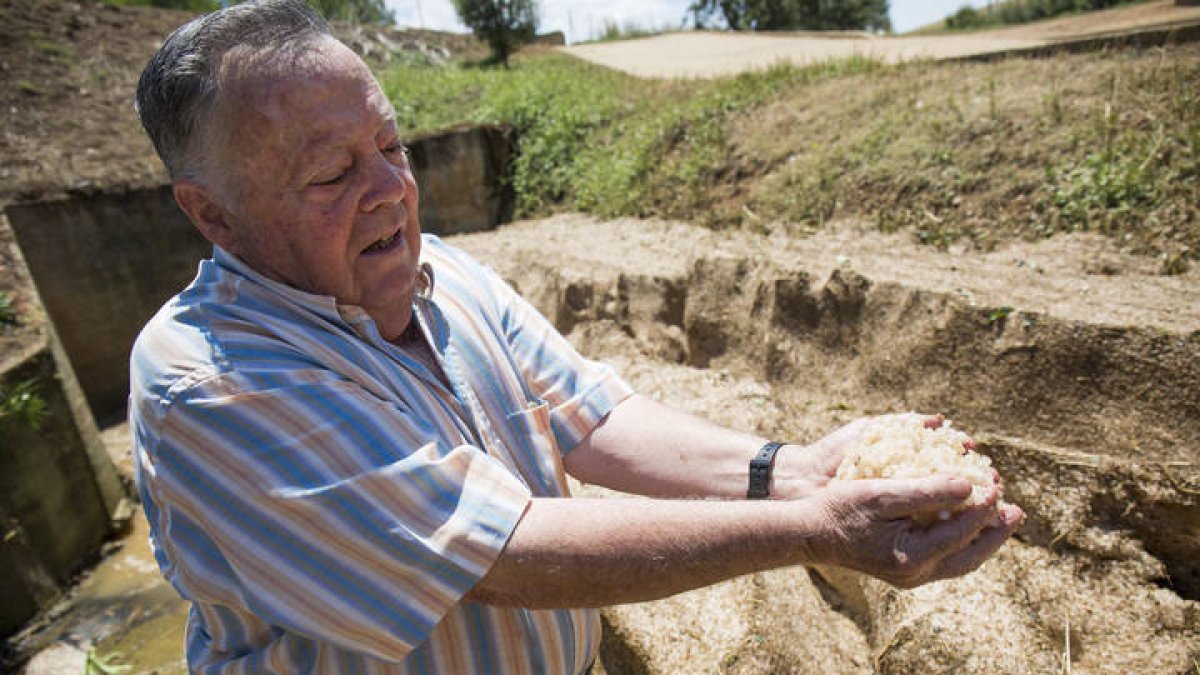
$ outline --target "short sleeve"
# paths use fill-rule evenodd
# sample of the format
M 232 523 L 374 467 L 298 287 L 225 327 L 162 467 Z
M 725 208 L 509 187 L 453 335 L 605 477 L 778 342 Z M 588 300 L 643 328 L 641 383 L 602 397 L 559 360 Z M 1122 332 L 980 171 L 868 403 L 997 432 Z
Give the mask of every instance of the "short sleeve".
M 143 449 L 148 494 L 157 503 L 152 516 L 168 561 L 163 570 L 190 599 L 218 605 L 242 606 L 273 625 L 391 661 L 399 660 L 425 640 L 435 626 L 483 576 L 498 556 L 529 503 L 530 491 L 498 461 L 472 446 L 439 436 L 422 417 L 321 370 L 289 373 L 286 380 L 259 381 L 244 374 L 226 373 L 195 384 L 176 396 L 155 423 L 154 441 Z

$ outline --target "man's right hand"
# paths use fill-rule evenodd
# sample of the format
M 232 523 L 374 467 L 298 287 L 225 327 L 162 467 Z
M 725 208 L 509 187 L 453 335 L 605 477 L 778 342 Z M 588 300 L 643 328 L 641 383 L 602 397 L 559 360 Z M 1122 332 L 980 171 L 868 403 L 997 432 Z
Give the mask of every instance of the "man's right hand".
M 971 485 L 960 477 L 934 476 L 929 478 L 880 480 L 834 481 L 805 501 L 816 500 L 810 512 L 819 521 L 812 524 L 812 554 L 817 562 L 849 568 L 874 576 L 901 588 L 912 588 L 932 581 L 960 576 L 977 568 L 1002 545 L 1023 520 L 1024 514 L 1018 506 L 1006 504 L 999 507 L 1000 526 L 989 527 L 999 495 L 998 487 L 993 489 L 985 502 L 927 526 L 916 525 L 911 516 L 949 510 L 960 505 L 971 492 Z

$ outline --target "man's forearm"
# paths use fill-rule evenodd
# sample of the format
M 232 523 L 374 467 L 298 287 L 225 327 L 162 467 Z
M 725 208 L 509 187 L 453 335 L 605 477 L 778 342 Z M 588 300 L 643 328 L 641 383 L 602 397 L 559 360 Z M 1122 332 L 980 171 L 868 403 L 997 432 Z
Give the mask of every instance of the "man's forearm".
M 917 527 L 911 516 L 959 506 L 973 489 L 967 480 L 945 476 L 904 479 L 847 481 L 831 484 L 812 497 L 796 500 L 747 501 L 628 499 L 533 499 L 495 563 L 467 598 L 478 602 L 535 608 L 586 607 L 651 600 L 749 573 L 794 564 L 829 564 L 858 570 L 906 588 L 967 573 L 981 564 L 1009 537 L 1024 515 L 1012 504 L 1000 508 L 1000 525 L 990 526 L 1000 491 L 994 487 L 982 503 L 967 507 L 948 520 Z
M 803 502 L 718 502 L 642 499 L 534 499 L 496 563 L 468 597 L 478 602 L 535 608 L 592 607 L 656 599 L 756 571 L 814 561 L 809 535 L 813 529 L 812 506 Z
M 632 494 L 677 498 L 740 498 L 745 496 L 748 482 L 748 462 L 766 440 L 758 436 L 724 428 L 641 396 L 633 396 L 617 406 L 580 446 L 566 456 L 564 463 L 568 471 L 579 480 Z

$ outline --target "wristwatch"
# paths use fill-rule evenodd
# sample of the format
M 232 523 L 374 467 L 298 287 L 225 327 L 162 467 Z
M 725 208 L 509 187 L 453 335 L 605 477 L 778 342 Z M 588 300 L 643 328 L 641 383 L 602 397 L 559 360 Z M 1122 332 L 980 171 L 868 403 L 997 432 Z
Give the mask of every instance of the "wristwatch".
M 747 493 L 747 499 L 766 499 L 771 495 L 769 490 L 775 456 L 784 443 L 771 441 L 763 445 L 755 456 L 750 462 L 749 469 L 749 487 Z

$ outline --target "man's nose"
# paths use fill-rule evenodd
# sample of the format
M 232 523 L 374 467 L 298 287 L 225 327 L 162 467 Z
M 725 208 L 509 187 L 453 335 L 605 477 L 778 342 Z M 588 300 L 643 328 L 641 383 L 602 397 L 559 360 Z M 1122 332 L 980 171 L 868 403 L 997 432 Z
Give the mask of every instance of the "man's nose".
M 368 185 L 361 204 L 361 209 L 365 212 L 371 212 L 382 206 L 399 203 L 404 200 L 409 189 L 416 190 L 416 185 L 406 164 L 398 166 L 392 162 L 381 152 L 377 152 L 372 159 L 368 177 Z

